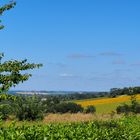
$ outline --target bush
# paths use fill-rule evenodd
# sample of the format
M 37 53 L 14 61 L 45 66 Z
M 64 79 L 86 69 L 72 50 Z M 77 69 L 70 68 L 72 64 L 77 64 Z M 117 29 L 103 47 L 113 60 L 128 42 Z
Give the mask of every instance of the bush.
M 133 110 L 135 111 L 133 112 L 137 114 L 140 113 L 140 104 L 137 104 Z
M 126 105 L 126 104 L 122 106 L 118 106 L 116 110 L 118 114 L 124 113 L 127 114 L 131 112 L 136 114 L 140 113 L 140 104 L 137 104 L 135 107 L 135 109 L 133 106 L 129 105 Z
M 116 110 L 118 114 L 124 113 L 127 114 L 131 112 L 131 106 L 130 106 L 126 104 L 125 104 L 121 106 L 118 106 Z
M 76 113 L 84 111 L 83 110 L 83 108 L 81 107 L 82 106 L 75 103 L 68 102 L 68 103 L 63 102 L 63 103 L 58 104 L 55 109 L 55 113 Z
M 136 99 L 136 95 L 132 94 L 131 97 L 130 101 L 131 99 L 131 105 L 129 105 L 125 104 L 121 106 L 118 106 L 116 110 L 118 114 L 123 113 L 127 114 L 131 112 L 135 114 L 140 113 L 140 104 L 138 103 Z
M 11 109 L 12 109 L 10 105 L 8 104 L 1 104 L 0 107 L 0 115 L 2 120 L 6 120 L 9 116 L 11 113 Z
M 51 97 L 48 97 L 44 100 L 42 100 L 43 112 L 46 113 L 55 113 L 56 106 L 60 103 L 60 101 L 57 97 L 53 96 L 49 96 Z
M 16 107 L 16 116 L 20 121 L 23 120 L 34 120 L 32 121 L 37 120 L 42 120 L 43 118 L 43 111 L 42 106 L 38 100 L 37 98 L 33 97 L 25 97 L 27 98 L 22 98 L 17 100 Z
M 92 106 L 88 106 L 84 109 L 84 113 L 95 113 L 96 112 L 96 108 L 95 107 L 91 105 Z

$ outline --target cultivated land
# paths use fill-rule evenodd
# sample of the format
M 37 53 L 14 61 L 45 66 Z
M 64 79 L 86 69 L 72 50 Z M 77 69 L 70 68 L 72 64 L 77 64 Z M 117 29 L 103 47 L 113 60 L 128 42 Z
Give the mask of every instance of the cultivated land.
M 100 113 L 104 114 L 105 112 L 105 114 L 110 113 L 113 111 L 115 111 L 118 106 L 124 104 L 124 103 L 129 104 L 130 104 L 130 96 L 118 96 L 120 97 L 112 98 L 100 98 L 96 99 L 84 100 L 78 100 L 74 102 L 81 105 L 84 107 L 91 105 L 94 105 L 96 108 L 96 113 Z M 137 95 L 136 97 L 138 102 L 140 102 L 140 95 Z
M 0 140 L 42 140 L 44 139 L 51 140 L 96 140 L 139 140 L 140 138 L 140 118 L 136 116 L 130 116 L 125 117 L 120 118 L 122 119 L 103 121 L 97 121 L 74 123 L 59 123 L 43 125 L 32 125 L 26 124 L 19 126 L 13 124 L 8 126 L 1 126 L 0 136 Z
M 108 113 L 115 110 L 117 106 L 122 104 L 125 103 L 130 103 L 130 96 L 119 96 L 121 97 L 113 98 L 105 98 L 75 101 L 76 103 L 80 104 L 85 107 L 89 105 L 94 105 L 98 111 L 94 114 L 89 114 L 79 113 L 73 114 L 69 113 L 65 114 L 47 114 L 47 116 L 41 121 L 18 121 L 14 123 L 12 121 L 0 122 L 1 129 L 0 134 L 0 139 L 4 139 L 9 140 L 7 139 L 20 140 L 29 140 L 33 139 L 40 140 L 46 139 L 51 140 L 70 140 L 74 139 L 77 140 L 86 140 L 84 139 L 93 140 L 95 139 L 100 140 L 136 140 L 134 139 L 139 140 L 140 138 L 140 116 L 131 114 L 126 116 L 127 115 L 119 115 L 115 113 Z M 137 100 L 140 101 L 140 95 L 137 95 Z

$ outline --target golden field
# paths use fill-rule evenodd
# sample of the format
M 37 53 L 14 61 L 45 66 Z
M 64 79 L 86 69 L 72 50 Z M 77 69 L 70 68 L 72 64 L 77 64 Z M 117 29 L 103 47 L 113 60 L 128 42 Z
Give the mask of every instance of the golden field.
M 111 114 L 91 114 L 77 113 L 75 114 L 68 113 L 64 114 L 50 114 L 44 118 L 43 122 L 44 124 L 53 123 L 65 123 L 80 122 L 86 122 L 96 120 L 108 120 L 112 119 Z M 118 119 L 122 117 L 123 115 L 114 114 L 113 119 Z
M 78 104 L 79 104 L 84 107 L 91 105 L 94 105 L 96 107 L 97 113 L 108 113 L 112 111 L 115 111 L 116 107 L 124 103 L 128 103 L 129 105 L 130 101 L 130 96 L 120 96 L 116 98 L 106 98 L 96 99 L 84 100 L 74 101 Z M 136 97 L 139 102 L 140 100 L 140 95 L 137 95 Z
M 12 125 L 13 121 L 16 125 L 17 126 L 26 125 L 30 126 L 37 125 L 41 125 L 61 123 L 72 123 L 83 122 L 96 121 L 94 120 L 102 121 L 106 121 L 112 119 L 118 119 L 122 117 L 123 115 L 114 114 L 112 118 L 111 114 L 91 114 L 77 113 L 75 114 L 67 113 L 65 114 L 49 114 L 45 117 L 43 121 L 23 121 L 13 120 L 8 120 L 2 123 L 1 125 L 5 126 L 9 126 Z

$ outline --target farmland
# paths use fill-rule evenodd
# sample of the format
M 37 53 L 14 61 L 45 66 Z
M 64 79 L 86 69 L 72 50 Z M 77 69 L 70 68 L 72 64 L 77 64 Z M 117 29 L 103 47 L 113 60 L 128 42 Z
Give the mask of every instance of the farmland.
M 59 124 L 59 123 L 43 125 L 28 125 L 28 124 L 20 126 L 15 125 L 14 123 L 6 127 L 5 126 L 1 127 L 0 132 L 0 139 L 3 140 L 41 140 L 45 139 L 52 140 L 79 140 L 86 140 L 84 139 L 92 140 L 96 139 L 97 140 L 105 139 L 106 140 L 118 140 L 122 139 L 125 140 L 129 140 L 140 139 L 140 118 L 137 116 L 130 116 L 126 117 L 122 117 L 122 118 L 118 120 L 98 121 L 85 122 L 75 123 L 63 123 Z
M 94 105 L 96 108 L 97 113 L 109 113 L 113 111 L 115 111 L 116 108 L 120 105 L 124 103 L 128 103 L 129 105 L 130 101 L 130 96 L 120 96 L 116 98 L 104 98 L 85 100 L 80 100 L 74 101 L 78 104 L 79 104 L 84 107 L 91 105 Z M 140 95 L 138 95 L 136 96 L 138 101 L 140 101 Z

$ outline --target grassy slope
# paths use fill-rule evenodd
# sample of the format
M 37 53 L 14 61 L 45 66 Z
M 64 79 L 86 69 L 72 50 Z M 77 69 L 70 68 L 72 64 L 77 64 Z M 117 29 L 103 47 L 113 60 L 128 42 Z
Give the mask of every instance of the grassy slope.
M 94 105 L 96 108 L 97 113 L 109 113 L 116 110 L 117 106 L 121 105 L 121 104 L 125 103 L 129 104 L 130 102 L 130 97 L 128 96 L 119 96 L 121 97 L 113 98 L 106 98 L 96 99 L 84 100 L 74 101 L 77 103 L 83 106 L 84 107 L 88 106 L 89 105 Z M 140 95 L 137 95 L 137 99 L 140 103 Z

